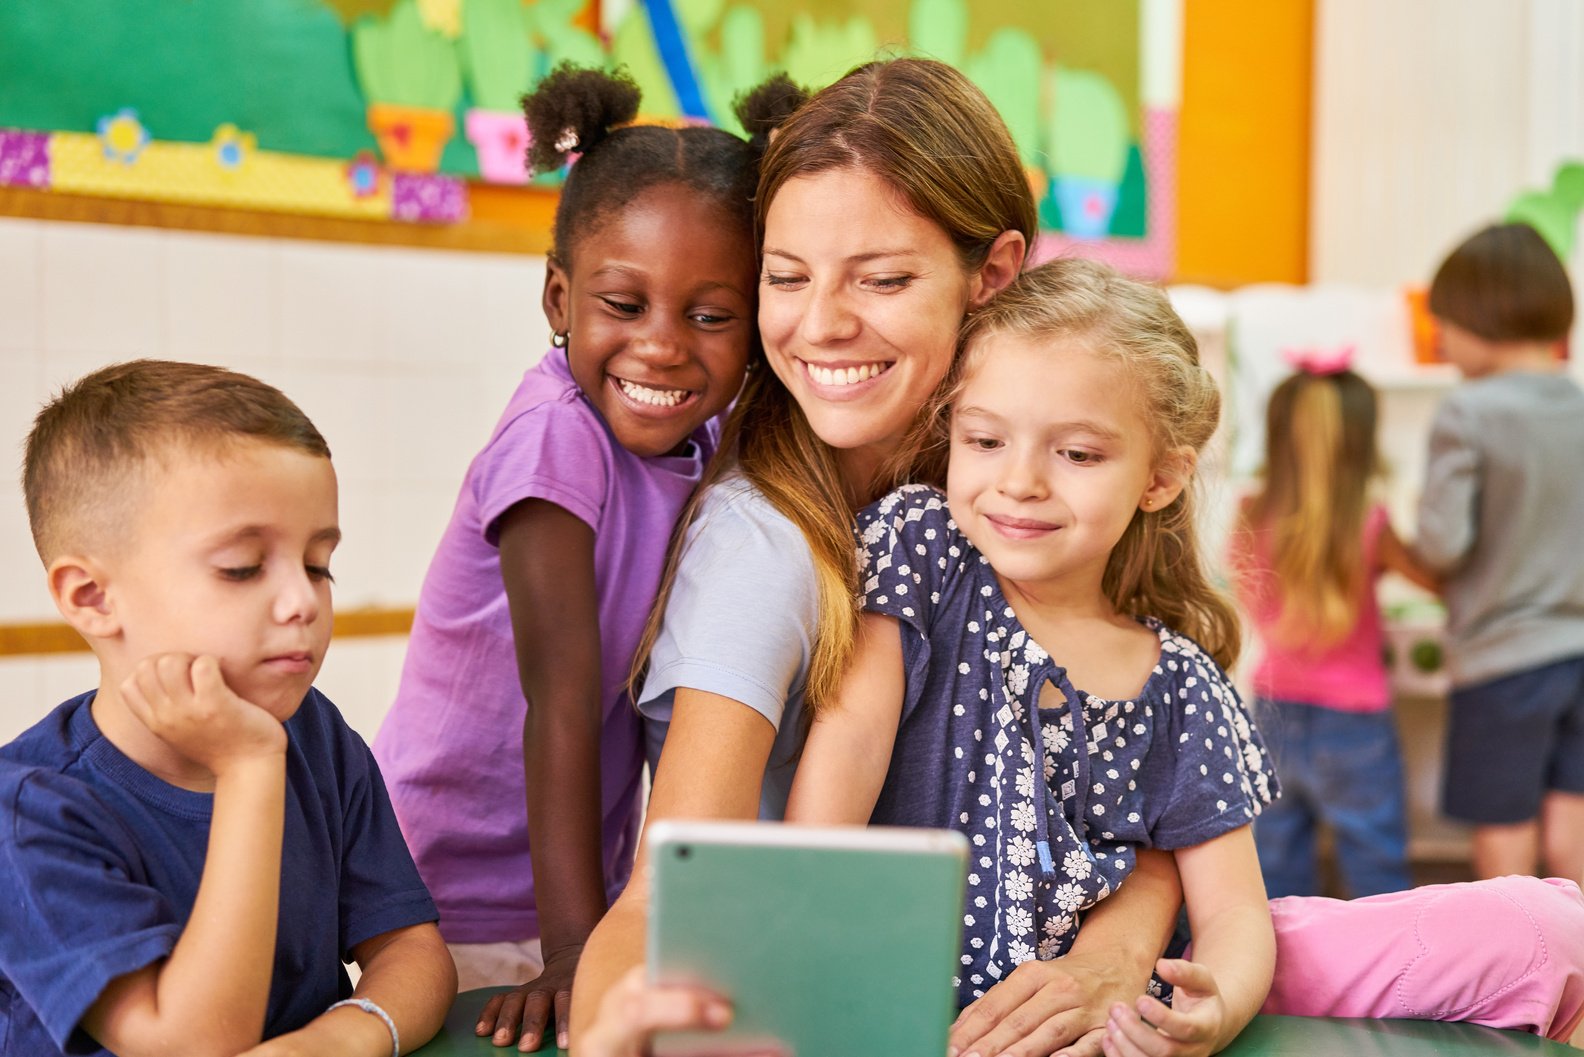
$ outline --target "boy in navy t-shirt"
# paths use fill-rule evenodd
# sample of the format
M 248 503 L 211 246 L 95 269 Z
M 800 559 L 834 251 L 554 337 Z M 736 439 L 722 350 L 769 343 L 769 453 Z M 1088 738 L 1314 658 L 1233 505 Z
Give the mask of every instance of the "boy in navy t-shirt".
M 339 539 L 336 481 L 325 442 L 306 416 L 278 391 L 247 376 L 200 365 L 140 361 L 104 368 L 69 387 L 41 412 L 28 439 L 23 480 L 31 526 L 58 610 L 91 644 L 100 664 L 100 687 L 64 703 L 0 752 L 0 1050 L 21 1054 L 316 1052 L 381 1057 L 426 1041 L 437 1031 L 455 994 L 455 970 L 434 923 L 438 916 L 405 848 L 374 760 L 331 703 L 311 687 L 331 636 L 330 556 Z M 343 965 L 348 958 L 363 968 L 355 992 Z

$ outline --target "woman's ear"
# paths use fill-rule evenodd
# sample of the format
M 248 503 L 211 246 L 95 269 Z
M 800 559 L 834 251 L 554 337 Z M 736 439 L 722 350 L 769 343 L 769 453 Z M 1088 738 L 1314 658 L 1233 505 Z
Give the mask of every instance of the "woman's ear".
M 121 630 L 106 588 L 106 572 L 96 561 L 79 555 L 62 555 L 51 562 L 47 571 L 47 582 L 51 596 L 64 619 L 88 640 L 111 638 Z
M 1022 268 L 1029 247 L 1023 233 L 1013 230 L 1006 230 L 996 237 L 975 276 L 975 287 L 970 298 L 970 309 L 981 308 L 998 293 L 1015 280 Z
M 553 254 L 547 260 L 547 267 L 542 299 L 543 310 L 553 333 L 566 333 L 570 328 L 570 278 L 564 266 Z
M 1171 504 L 1183 491 L 1191 480 L 1197 465 L 1197 453 L 1190 447 L 1179 447 L 1168 451 L 1159 461 L 1140 499 L 1139 508 L 1147 512 L 1158 511 Z

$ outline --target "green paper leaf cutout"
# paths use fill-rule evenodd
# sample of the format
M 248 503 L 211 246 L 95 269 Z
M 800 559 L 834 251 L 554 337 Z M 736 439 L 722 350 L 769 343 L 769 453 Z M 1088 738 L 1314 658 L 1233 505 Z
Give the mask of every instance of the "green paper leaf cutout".
M 1012 27 L 1002 27 L 994 32 L 981 50 L 969 56 L 963 68 L 966 75 L 978 85 L 1005 120 L 1025 165 L 1039 165 L 1041 133 L 1040 93 L 1036 89 L 1043 75 L 1044 61 L 1038 42 L 1026 32 Z
M 702 40 L 694 40 L 694 61 L 713 122 L 720 128 L 741 135 L 743 130 L 733 111 L 734 101 L 741 95 L 764 81 L 770 72 L 765 57 L 765 32 L 762 17 L 757 9 L 739 5 L 727 10 L 720 27 L 720 49 L 718 53 L 706 50 Z
M 1118 196 L 1118 202 L 1110 224 L 1110 235 L 1141 239 L 1147 236 L 1147 206 L 1148 194 L 1147 175 L 1143 165 L 1140 148 L 1136 142 L 1128 145 L 1127 162 Z
M 680 107 L 666 70 L 655 46 L 645 12 L 641 5 L 634 4 L 626 13 L 613 36 L 609 60 L 613 68 L 624 68 L 641 90 L 640 114 L 645 117 L 669 119 L 680 117 Z
M 1109 82 L 1100 74 L 1057 66 L 1050 78 L 1052 91 L 1047 150 L 1054 175 L 1086 178 L 1114 184 L 1121 180 L 1127 161 L 1128 123 L 1122 99 Z
M 521 0 L 464 0 L 461 37 L 458 46 L 473 101 L 479 108 L 498 111 L 513 111 L 532 81 L 534 52 L 529 39 Z
M 936 59 L 959 68 L 963 67 L 969 23 L 969 14 L 965 0 L 914 0 L 908 14 L 908 43 L 916 54 Z
M 694 39 L 708 31 L 720 18 L 725 5 L 725 0 L 671 0 L 678 22 L 685 32 L 691 44 Z
M 1574 241 L 1577 212 L 1549 193 L 1523 192 L 1510 204 L 1504 219 L 1509 222 L 1525 223 L 1534 228 L 1551 246 L 1563 262 L 1570 260 Z
M 878 48 L 876 32 L 868 20 L 856 15 L 844 25 L 819 23 L 804 11 L 793 16 L 790 39 L 783 56 L 783 66 L 793 82 L 812 89 L 823 87 L 837 79 L 853 66 L 873 57 Z
M 415 0 L 401 0 L 384 20 L 367 15 L 352 27 L 354 68 L 367 101 L 450 111 L 460 102 L 462 87 L 458 58 L 453 43 L 423 25 Z
M 1569 162 L 1559 166 L 1553 181 L 1552 196 L 1576 212 L 1584 210 L 1584 162 Z

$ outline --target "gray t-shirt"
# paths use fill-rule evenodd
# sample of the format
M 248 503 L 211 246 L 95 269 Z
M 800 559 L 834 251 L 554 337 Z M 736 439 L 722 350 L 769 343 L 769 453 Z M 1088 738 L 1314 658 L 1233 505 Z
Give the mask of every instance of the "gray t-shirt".
M 1563 374 L 1507 372 L 1461 384 L 1439 407 L 1432 428 L 1426 479 L 1420 503 L 1416 547 L 1423 558 L 1444 574 L 1443 593 L 1448 611 L 1449 667 L 1455 686 L 1467 686 L 1584 654 L 1584 392 Z
M 656 770 L 670 722 L 676 689 L 691 688 L 736 700 L 762 714 L 777 731 L 761 795 L 760 818 L 783 818 L 796 764 L 807 731 L 803 713 L 803 694 L 818 622 L 818 592 L 811 553 L 800 530 L 743 477 L 732 474 L 709 488 L 691 525 L 637 705 L 645 720 L 647 754 L 652 773 Z

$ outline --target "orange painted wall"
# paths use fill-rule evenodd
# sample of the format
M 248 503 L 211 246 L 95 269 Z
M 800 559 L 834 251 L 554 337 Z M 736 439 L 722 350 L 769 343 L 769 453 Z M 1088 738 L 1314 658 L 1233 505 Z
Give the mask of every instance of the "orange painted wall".
M 1178 240 L 1175 281 L 1229 287 L 1257 281 L 1303 282 L 1307 279 L 1314 0 L 1184 0 L 1183 83 L 1179 133 Z

